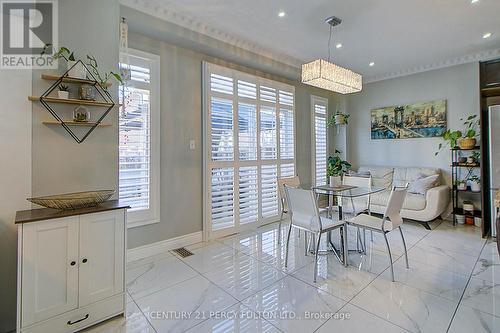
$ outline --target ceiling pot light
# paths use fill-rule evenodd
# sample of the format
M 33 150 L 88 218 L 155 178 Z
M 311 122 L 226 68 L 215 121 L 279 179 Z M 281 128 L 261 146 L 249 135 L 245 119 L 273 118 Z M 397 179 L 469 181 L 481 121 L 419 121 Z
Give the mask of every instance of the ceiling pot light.
M 492 36 L 492 33 L 488 32 L 489 33 L 485 33 L 483 36 L 483 39 L 486 39 Z
M 471 4 L 475 4 L 476 3 L 480 1 L 478 0 L 471 0 Z
M 336 44 L 336 47 L 337 49 L 342 48 L 342 44 L 341 43 L 337 43 L 339 44 Z
M 280 11 L 278 14 L 279 17 L 281 18 L 285 16 L 287 14 L 283 11 Z
M 302 65 L 302 83 L 339 93 L 344 94 L 358 92 L 362 90 L 362 76 L 359 74 L 330 62 L 330 54 L 331 50 L 330 46 L 332 35 L 332 31 L 333 27 L 341 23 L 341 19 L 333 16 L 326 19 L 325 22 L 330 25 L 330 32 L 328 44 L 328 60 L 318 59 Z
M 374 62 L 370 62 L 369 65 L 371 67 L 375 65 L 375 63 Z

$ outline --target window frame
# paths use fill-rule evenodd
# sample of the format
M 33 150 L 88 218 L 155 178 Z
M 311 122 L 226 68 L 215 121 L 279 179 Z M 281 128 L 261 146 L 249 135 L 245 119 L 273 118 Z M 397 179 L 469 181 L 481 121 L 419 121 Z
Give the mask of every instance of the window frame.
M 294 174 L 297 175 L 297 131 L 296 96 L 295 87 L 292 85 L 268 79 L 211 63 L 203 62 L 202 80 L 203 84 L 203 171 L 203 236 L 205 240 L 213 239 L 219 237 L 253 228 L 255 224 L 259 226 L 277 221 L 279 217 L 280 207 L 278 189 L 277 190 L 278 212 L 276 216 L 263 218 L 262 213 L 261 189 L 262 185 L 262 166 L 276 165 L 277 180 L 281 174 L 283 165 L 293 164 Z M 234 168 L 234 199 L 233 204 L 234 224 L 232 233 L 225 233 L 226 229 L 212 231 L 211 221 L 211 170 L 220 167 Z M 211 142 L 212 144 L 210 121 L 211 123 L 211 98 L 220 98 L 232 101 L 233 108 L 233 133 L 234 137 L 233 154 L 233 159 L 229 161 L 212 161 Z M 258 209 L 258 218 L 257 222 L 242 224 L 239 220 L 239 207 L 238 203 L 239 189 L 239 169 L 244 167 L 257 165 Z M 257 123 L 257 160 L 240 160 L 239 150 L 238 111 L 238 105 L 247 103 L 256 105 Z M 274 107 L 276 122 L 276 159 L 263 159 L 261 145 L 261 107 Z M 292 111 L 293 121 L 293 159 L 281 159 L 280 118 L 281 109 L 286 109 Z M 232 78 L 233 82 L 233 93 L 230 95 L 211 90 L 211 74 L 222 75 Z M 257 84 L 257 94 L 255 100 L 242 96 L 238 96 L 238 79 Z M 276 103 L 264 101 L 260 97 L 262 86 L 276 89 Z M 293 97 L 291 106 L 279 103 L 279 95 L 280 91 L 292 93 Z
M 127 212 L 127 228 L 133 228 L 160 222 L 160 152 L 160 117 L 161 113 L 160 86 L 161 75 L 160 68 L 160 56 L 135 49 L 129 48 L 127 53 L 130 59 L 139 58 L 150 62 L 150 84 L 131 81 L 127 82 L 127 86 L 150 91 L 150 167 L 149 208 Z M 120 141 L 120 127 L 118 118 L 118 139 Z M 118 183 L 120 183 L 120 178 L 118 175 Z M 118 168 L 120 163 L 118 160 Z
M 311 182 L 313 185 L 317 185 L 316 182 L 317 175 L 316 164 L 316 110 L 315 106 L 319 104 L 325 106 L 326 110 L 325 115 L 326 150 L 326 164 L 328 167 L 329 147 L 329 131 L 327 123 L 328 123 L 329 114 L 328 99 L 326 98 L 314 95 L 311 95 L 311 151 Z M 328 174 L 326 177 L 326 181 L 328 184 Z

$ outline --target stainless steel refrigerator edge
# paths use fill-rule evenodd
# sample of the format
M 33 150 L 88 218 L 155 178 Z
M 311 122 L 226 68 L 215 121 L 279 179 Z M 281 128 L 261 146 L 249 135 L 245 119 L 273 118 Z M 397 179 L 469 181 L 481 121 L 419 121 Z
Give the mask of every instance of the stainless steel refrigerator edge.
M 489 139 L 490 145 L 489 149 L 490 157 L 490 184 L 488 184 L 491 201 L 491 232 L 492 236 L 496 236 L 496 211 L 493 204 L 496 193 L 500 187 L 500 105 L 495 105 L 490 107 L 489 112 Z

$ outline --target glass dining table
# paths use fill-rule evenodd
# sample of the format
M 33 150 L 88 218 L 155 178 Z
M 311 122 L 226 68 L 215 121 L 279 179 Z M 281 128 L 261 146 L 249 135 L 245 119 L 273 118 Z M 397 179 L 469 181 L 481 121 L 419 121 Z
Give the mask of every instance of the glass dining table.
M 344 220 L 342 205 L 340 204 L 335 205 L 336 201 L 338 203 L 343 198 L 352 199 L 375 194 L 387 190 L 387 188 L 381 187 L 360 187 L 344 185 L 336 186 L 323 185 L 319 186 L 301 186 L 304 188 L 309 188 L 317 195 L 318 200 L 321 194 L 328 196 L 328 206 L 327 213 L 329 217 L 333 218 L 334 207 L 337 207 L 338 219 L 340 221 Z M 340 250 L 336 248 L 332 241 L 331 232 L 328 233 L 327 238 L 328 245 L 331 247 L 331 250 L 340 262 L 344 264 L 347 257 L 345 249 L 343 247 L 343 236 L 344 238 L 343 228 L 339 228 L 341 249 Z M 358 251 L 357 249 L 355 250 L 347 250 L 350 251 Z

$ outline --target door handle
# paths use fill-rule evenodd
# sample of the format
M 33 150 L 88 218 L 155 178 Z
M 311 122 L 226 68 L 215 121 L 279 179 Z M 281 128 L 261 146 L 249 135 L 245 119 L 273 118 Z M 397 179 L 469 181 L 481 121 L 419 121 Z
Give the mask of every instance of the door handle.
M 73 322 L 71 320 L 67 322 L 67 325 L 73 325 L 78 323 L 89 318 L 89 314 L 86 314 L 85 317 L 82 318 Z

